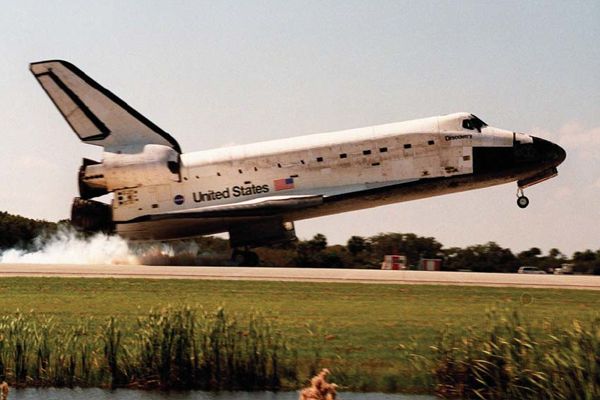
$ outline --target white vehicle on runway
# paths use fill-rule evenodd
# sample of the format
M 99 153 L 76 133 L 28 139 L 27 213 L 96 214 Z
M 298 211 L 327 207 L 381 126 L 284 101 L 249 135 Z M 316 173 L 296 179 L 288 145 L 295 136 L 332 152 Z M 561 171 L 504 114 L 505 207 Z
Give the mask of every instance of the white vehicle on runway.
M 491 127 L 470 113 L 460 113 L 336 132 L 318 134 L 184 154 L 175 139 L 67 61 L 52 60 L 32 63 L 29 68 L 68 123 L 83 142 L 104 147 L 102 161 L 84 160 L 79 172 L 79 194 L 72 206 L 72 224 L 86 231 L 113 231 L 130 240 L 165 240 L 228 232 L 234 258 L 241 264 L 254 265 L 259 259 L 249 248 L 295 239 L 294 221 L 518 181 L 518 207 L 525 208 L 529 202 L 522 189 L 557 175 L 556 167 L 566 158 L 565 150 L 551 142 L 525 134 Z M 92 199 L 107 193 L 115 193 L 110 205 Z
M 518 273 L 521 274 L 546 274 L 546 272 L 537 268 L 538 267 L 530 266 L 522 266 L 518 269 Z

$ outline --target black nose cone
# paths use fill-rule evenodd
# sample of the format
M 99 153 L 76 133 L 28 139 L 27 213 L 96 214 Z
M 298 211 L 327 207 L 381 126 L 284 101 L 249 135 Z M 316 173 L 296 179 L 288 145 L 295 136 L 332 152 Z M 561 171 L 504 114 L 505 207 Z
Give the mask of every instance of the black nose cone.
M 554 144 L 555 148 L 557 164 L 555 165 L 558 165 L 562 163 L 566 158 L 566 152 L 561 146 Z
M 557 166 L 563 162 L 566 157 L 566 153 L 564 149 L 558 145 L 551 142 L 547 140 L 536 137 L 533 137 L 533 144 L 540 161 L 549 163 L 553 166 Z

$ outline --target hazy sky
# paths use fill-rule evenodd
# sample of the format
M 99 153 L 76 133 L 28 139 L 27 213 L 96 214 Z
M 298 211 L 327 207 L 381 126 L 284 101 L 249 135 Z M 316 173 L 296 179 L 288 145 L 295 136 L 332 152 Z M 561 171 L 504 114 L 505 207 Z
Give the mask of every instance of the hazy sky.
M 516 183 L 301 222 L 295 226 L 302 239 L 321 231 L 333 242 L 345 242 L 351 234 L 368 235 L 391 231 L 433 236 L 449 247 L 495 241 L 516 251 L 538 245 L 545 251 L 554 246 L 566 253 L 600 246 L 600 1 L 514 1 L 234 1 L 98 1 L 0 1 L 0 125 L 2 133 L 0 152 L 0 209 L 30 217 L 56 220 L 68 217 L 72 198 L 77 195 L 76 175 L 83 156 L 100 159 L 100 148 L 80 143 L 28 70 L 28 62 L 57 58 L 69 60 L 172 135 L 186 152 L 235 144 L 385 123 L 461 111 L 473 112 L 491 125 L 541 136 L 560 143 L 569 153 L 556 178 L 525 191 L 532 204 L 523 211 L 516 206 Z

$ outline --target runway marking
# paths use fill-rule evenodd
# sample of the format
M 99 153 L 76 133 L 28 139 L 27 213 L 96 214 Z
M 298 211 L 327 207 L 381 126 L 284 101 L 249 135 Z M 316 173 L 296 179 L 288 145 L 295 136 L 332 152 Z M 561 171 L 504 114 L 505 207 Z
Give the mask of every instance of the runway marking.
M 69 277 L 92 278 L 183 279 L 267 281 L 335 282 L 383 284 L 419 284 L 442 285 L 508 287 L 552 288 L 600 290 L 600 276 L 537 275 L 515 274 L 452 272 L 400 271 L 312 268 L 200 267 L 122 265 L 61 265 L 39 264 L 0 264 L 0 277 Z

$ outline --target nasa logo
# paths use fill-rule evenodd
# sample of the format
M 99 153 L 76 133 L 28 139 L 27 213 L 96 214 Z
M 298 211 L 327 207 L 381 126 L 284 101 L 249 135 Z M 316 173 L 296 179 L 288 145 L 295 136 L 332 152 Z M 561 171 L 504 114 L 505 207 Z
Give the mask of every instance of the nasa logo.
M 179 194 L 174 197 L 174 202 L 176 205 L 180 205 L 184 203 L 185 200 L 183 195 L 182 195 Z

